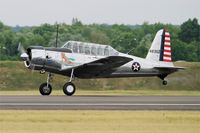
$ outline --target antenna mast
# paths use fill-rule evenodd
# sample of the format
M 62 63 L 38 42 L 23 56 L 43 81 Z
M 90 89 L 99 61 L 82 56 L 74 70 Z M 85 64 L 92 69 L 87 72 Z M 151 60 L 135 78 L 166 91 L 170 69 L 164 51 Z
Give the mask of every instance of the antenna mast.
M 58 35 L 59 25 L 60 24 L 56 23 L 56 47 L 57 49 L 58 39 Z

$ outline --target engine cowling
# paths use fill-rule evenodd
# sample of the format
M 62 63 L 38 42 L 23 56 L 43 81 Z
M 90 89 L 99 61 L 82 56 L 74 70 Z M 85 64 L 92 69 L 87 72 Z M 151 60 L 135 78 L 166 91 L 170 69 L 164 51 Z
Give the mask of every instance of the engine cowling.
M 25 66 L 30 69 L 38 70 L 42 70 L 45 64 L 46 59 L 45 54 L 45 50 L 44 48 L 39 46 L 40 47 L 35 46 L 37 47 L 33 46 L 35 47 L 30 47 L 27 49 L 25 54 L 24 55 L 25 58 L 23 58 L 21 59 L 25 59 L 24 62 Z M 26 53 L 26 57 L 25 55 Z M 22 55 L 20 56 L 22 57 Z

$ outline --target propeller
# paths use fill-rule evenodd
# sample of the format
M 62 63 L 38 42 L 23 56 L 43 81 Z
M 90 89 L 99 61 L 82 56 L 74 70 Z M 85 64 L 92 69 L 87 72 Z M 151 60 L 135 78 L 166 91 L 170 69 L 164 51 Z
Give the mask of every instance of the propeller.
M 25 51 L 23 45 L 22 47 L 21 43 L 19 43 L 18 47 L 18 51 L 22 54 L 20 56 L 23 61 L 29 61 L 28 55 Z
M 33 74 L 35 69 L 35 65 L 33 64 L 32 63 L 31 74 Z

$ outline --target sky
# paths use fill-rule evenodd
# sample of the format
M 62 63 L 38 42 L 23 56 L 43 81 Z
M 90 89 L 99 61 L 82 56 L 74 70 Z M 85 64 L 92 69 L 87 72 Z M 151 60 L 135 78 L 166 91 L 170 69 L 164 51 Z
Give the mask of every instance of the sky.
M 169 23 L 173 24 L 178 25 L 189 19 L 196 17 L 200 22 L 200 0 L 0 0 L 0 21 L 7 25 L 12 26 L 20 25 L 21 26 L 28 26 L 39 25 L 45 23 L 54 24 L 54 22 L 71 24 L 72 18 L 77 18 L 83 22 L 81 23 L 88 24 L 96 23 L 101 24 L 105 23 L 108 24 L 129 24 L 133 25 L 138 24 L 142 24 L 145 22 L 154 23 L 158 22 L 165 23 Z

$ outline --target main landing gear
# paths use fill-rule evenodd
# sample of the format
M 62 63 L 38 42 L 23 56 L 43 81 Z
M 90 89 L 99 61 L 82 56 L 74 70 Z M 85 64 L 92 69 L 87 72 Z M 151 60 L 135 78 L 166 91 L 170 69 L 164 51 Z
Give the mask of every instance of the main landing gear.
M 71 82 L 67 82 L 63 87 L 63 92 L 68 96 L 72 96 L 75 92 L 75 85 L 72 83 Z
M 68 96 L 70 96 L 74 94 L 76 89 L 74 83 L 73 85 L 72 81 L 74 78 L 74 74 L 73 76 L 74 70 L 75 69 L 72 69 L 70 78 L 69 82 L 66 83 L 63 87 L 63 92 Z
M 39 90 L 42 96 L 43 95 L 50 95 L 52 91 L 52 87 L 50 83 L 51 82 L 53 77 L 51 76 L 54 76 L 50 73 L 49 73 L 47 78 L 47 82 L 46 83 L 42 83 L 39 88 Z M 75 93 L 76 88 L 74 84 L 73 85 L 72 81 L 74 78 L 74 74 L 73 76 L 74 70 L 75 69 L 72 69 L 70 78 L 69 82 L 66 83 L 63 87 L 63 92 L 66 94 L 64 95 L 71 96 Z
M 52 87 L 50 83 L 51 80 L 52 82 L 52 75 L 53 74 L 49 73 L 47 78 L 47 82 L 46 83 L 42 83 L 39 88 L 39 90 L 42 96 L 43 95 L 50 95 L 52 91 Z

